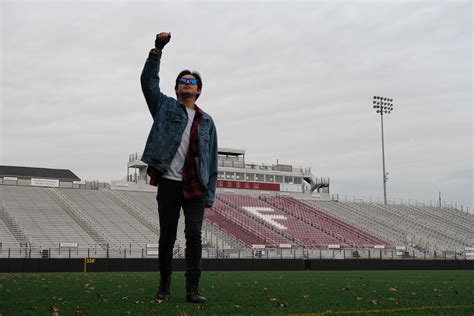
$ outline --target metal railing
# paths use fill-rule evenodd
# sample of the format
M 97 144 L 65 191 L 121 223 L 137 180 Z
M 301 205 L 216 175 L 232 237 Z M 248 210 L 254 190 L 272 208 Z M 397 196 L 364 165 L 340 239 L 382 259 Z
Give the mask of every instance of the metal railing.
M 319 249 L 302 247 L 286 248 L 263 248 L 265 249 L 204 247 L 202 251 L 202 258 L 225 259 L 336 259 L 349 259 L 356 260 L 361 259 L 384 260 L 474 260 L 474 253 L 460 249 L 428 252 L 402 251 L 394 249 L 352 248 L 340 249 L 331 249 L 323 248 Z M 146 245 L 142 247 L 129 245 L 107 245 L 103 248 L 97 245 L 88 247 L 62 247 L 58 246 L 46 248 L 29 245 L 24 246 L 16 245 L 9 245 L 0 243 L 0 258 L 122 258 L 158 258 L 156 251 L 152 254 L 148 253 Z M 185 248 L 177 244 L 173 251 L 173 258 L 185 258 Z

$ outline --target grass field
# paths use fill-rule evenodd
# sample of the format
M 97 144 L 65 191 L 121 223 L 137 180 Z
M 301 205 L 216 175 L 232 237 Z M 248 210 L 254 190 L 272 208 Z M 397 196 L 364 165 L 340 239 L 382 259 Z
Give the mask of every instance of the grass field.
M 171 302 L 161 302 L 154 300 L 159 273 L 42 273 L 0 274 L 0 315 L 187 315 L 265 315 L 280 314 L 325 315 L 474 315 L 474 271 L 312 271 L 290 272 L 204 272 L 201 282 L 201 293 L 210 300 L 205 306 L 185 303 L 184 273 L 173 273 Z

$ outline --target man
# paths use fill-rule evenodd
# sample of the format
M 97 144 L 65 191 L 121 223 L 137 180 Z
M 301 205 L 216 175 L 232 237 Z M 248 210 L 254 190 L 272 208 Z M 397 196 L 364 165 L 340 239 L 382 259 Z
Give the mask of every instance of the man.
M 150 177 L 150 184 L 158 186 L 157 196 L 160 225 L 159 252 L 160 285 L 156 297 L 161 300 L 170 300 L 173 247 L 175 243 L 178 223 L 181 207 L 184 211 L 186 246 L 185 252 L 186 270 L 186 298 L 189 303 L 206 303 L 207 299 L 199 294 L 198 290 L 201 273 L 201 257 L 202 249 L 201 232 L 204 209 L 212 207 L 216 190 L 217 174 L 217 132 L 211 116 L 198 107 L 195 102 L 201 94 L 202 80 L 198 73 L 184 70 L 177 77 L 175 87 L 177 99 L 165 95 L 160 91 L 159 82 L 160 61 L 163 48 L 171 40 L 171 33 L 162 32 L 156 36 L 155 47 L 150 52 L 141 75 L 141 84 L 143 93 L 154 121 L 141 160 L 149 165 L 147 172 Z

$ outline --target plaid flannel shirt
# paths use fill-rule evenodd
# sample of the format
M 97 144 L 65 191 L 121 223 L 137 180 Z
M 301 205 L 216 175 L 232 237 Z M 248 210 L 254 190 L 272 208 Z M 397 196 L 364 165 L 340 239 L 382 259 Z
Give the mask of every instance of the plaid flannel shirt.
M 196 162 L 198 154 L 198 144 L 197 140 L 198 134 L 198 125 L 203 111 L 195 104 L 196 113 L 191 127 L 189 148 L 187 152 L 183 169 L 183 195 L 185 199 L 189 199 L 204 196 L 205 192 L 205 189 L 199 180 L 199 176 L 197 170 Z M 147 173 L 150 177 L 150 185 L 157 186 L 158 184 L 158 179 L 163 175 L 152 167 L 148 165 Z

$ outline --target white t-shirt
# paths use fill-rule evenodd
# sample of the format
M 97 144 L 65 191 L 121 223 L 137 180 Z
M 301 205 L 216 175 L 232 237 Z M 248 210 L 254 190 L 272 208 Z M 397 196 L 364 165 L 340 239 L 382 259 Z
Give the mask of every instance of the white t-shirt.
M 171 162 L 169 170 L 165 173 L 163 175 L 164 178 L 180 181 L 182 181 L 182 170 L 184 166 L 186 155 L 189 147 L 190 139 L 190 133 L 192 125 L 196 111 L 192 109 L 186 108 L 188 115 L 188 122 L 185 130 L 182 136 L 181 140 L 180 145 L 176 153 Z

